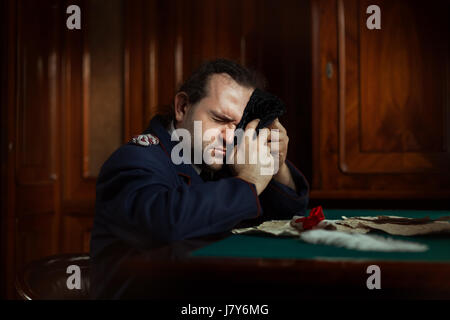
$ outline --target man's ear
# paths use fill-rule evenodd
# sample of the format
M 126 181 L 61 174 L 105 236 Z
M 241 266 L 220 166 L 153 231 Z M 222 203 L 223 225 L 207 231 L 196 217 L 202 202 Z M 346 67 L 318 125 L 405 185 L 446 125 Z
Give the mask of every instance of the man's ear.
M 175 97 L 174 100 L 174 108 L 175 118 L 177 122 L 181 122 L 185 119 L 187 114 L 190 107 L 188 96 L 185 92 L 178 92 Z

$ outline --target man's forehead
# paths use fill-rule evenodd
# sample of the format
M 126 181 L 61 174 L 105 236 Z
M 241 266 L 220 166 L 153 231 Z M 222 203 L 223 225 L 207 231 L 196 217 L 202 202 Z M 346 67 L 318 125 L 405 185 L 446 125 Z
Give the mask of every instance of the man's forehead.
M 238 122 L 242 116 L 243 114 L 243 108 L 242 110 L 232 107 L 234 106 L 224 105 L 225 106 L 220 105 L 216 105 L 214 109 L 214 111 L 220 115 L 226 116 L 226 117 L 234 120 Z
M 218 102 L 212 106 L 215 110 L 235 119 L 236 120 L 240 120 L 247 103 L 253 90 L 252 88 L 248 88 L 240 85 L 227 74 L 215 74 L 210 78 L 209 85 L 209 96 Z

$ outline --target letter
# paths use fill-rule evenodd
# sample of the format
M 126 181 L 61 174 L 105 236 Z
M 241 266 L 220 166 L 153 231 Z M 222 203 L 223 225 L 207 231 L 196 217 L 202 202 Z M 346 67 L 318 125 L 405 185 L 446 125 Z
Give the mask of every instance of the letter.
M 229 313 L 228 312 L 228 305 L 225 305 L 225 313 L 224 317 L 227 317 Z
M 269 305 L 263 305 L 262 304 L 261 309 L 262 314 L 267 315 L 269 311 L 268 306 Z
M 189 164 L 191 163 L 191 136 L 189 130 L 182 128 L 178 128 L 180 129 L 176 129 L 172 132 L 171 141 L 180 141 L 180 142 L 174 146 L 171 152 L 171 159 L 174 164 L 178 165 L 182 163 Z M 182 156 L 180 156 L 180 151 L 182 152 Z M 180 140 L 180 136 L 182 139 Z
M 66 12 L 68 14 L 72 14 L 67 18 L 66 23 L 66 25 L 69 30 L 77 29 L 80 30 L 81 28 L 81 10 L 79 6 L 75 5 L 71 5 L 67 7 Z
M 256 137 L 257 137 L 255 129 L 247 129 L 244 133 L 243 138 L 238 145 L 237 150 L 237 164 L 245 164 L 247 159 L 246 158 L 246 152 L 249 158 L 249 164 L 257 164 L 257 151 L 258 143 Z M 247 152 L 245 141 L 248 138 L 248 145 L 249 149 Z
M 209 315 L 210 318 L 213 317 L 215 311 L 215 307 L 209 307 L 210 317 Z
M 235 159 L 235 155 L 237 148 L 237 144 L 236 146 L 233 138 L 233 142 L 229 143 L 227 143 L 226 148 L 226 164 L 234 164 Z M 242 140 L 244 134 L 244 130 L 240 128 L 235 130 L 229 129 L 226 130 L 226 133 L 227 137 L 230 133 L 229 130 L 234 132 L 233 134 L 237 141 L 238 145 Z
M 248 315 L 248 307 L 250 306 L 246 305 L 243 305 L 242 308 L 242 314 L 246 315 L 247 313 Z
M 262 166 L 260 170 L 261 175 L 274 175 L 278 170 L 279 165 L 277 160 L 275 163 L 275 159 L 278 159 L 279 141 L 278 143 L 279 138 L 279 134 L 277 129 L 270 130 L 271 134 L 274 133 L 273 137 L 271 135 L 271 140 L 273 139 L 273 142 L 271 142 L 271 148 L 270 152 L 262 152 L 264 146 L 264 142 L 268 139 L 267 138 L 269 131 L 268 129 L 261 129 L 259 132 L 260 137 L 259 142 L 259 159 Z M 276 158 L 272 155 L 275 154 L 278 156 Z
M 193 306 L 192 309 L 189 303 L 189 314 L 193 314 L 196 315 L 197 313 L 197 307 Z
M 375 265 L 371 265 L 367 267 L 366 273 L 369 274 L 373 272 L 373 274 L 368 278 L 366 283 L 367 287 L 369 290 L 376 289 L 381 289 L 381 272 L 379 266 Z
M 223 164 L 223 157 L 212 156 L 212 152 L 216 147 L 219 148 L 223 148 L 223 140 L 220 134 L 220 131 L 216 128 L 212 128 L 207 130 L 206 130 L 204 134 L 203 141 L 207 142 L 212 140 L 212 138 L 216 138 L 216 139 L 205 147 L 205 149 L 203 152 L 203 160 L 206 164 L 210 165 L 214 163 Z
M 68 278 L 66 282 L 67 288 L 70 290 L 77 289 L 81 289 L 81 274 L 80 267 L 76 265 L 71 265 L 67 267 L 66 272 L 67 274 L 71 274 Z
M 249 313 L 252 314 L 259 314 L 260 310 L 260 305 L 255 305 L 257 306 L 251 305 L 250 304 L 250 309 Z
M 182 309 L 181 314 L 186 315 L 187 313 L 187 308 L 186 307 L 182 307 Z
M 272 129 L 271 132 L 271 152 L 272 158 L 274 165 L 272 175 L 274 175 L 278 172 L 279 168 L 279 130 L 277 129 Z
M 270 164 L 270 160 L 269 153 L 267 152 L 263 152 L 265 143 L 267 140 L 269 130 L 267 129 L 262 129 L 259 131 L 259 135 L 260 139 L 258 140 L 259 160 L 261 164 L 262 165 L 266 165 Z
M 203 152 L 202 147 L 202 137 L 203 139 L 202 132 L 202 121 L 200 121 L 196 120 L 195 122 L 194 120 L 194 164 L 202 164 L 202 156 Z
M 381 29 L 381 10 L 379 6 L 375 5 L 369 5 L 371 6 L 367 7 L 366 13 L 372 15 L 367 18 L 366 25 L 369 30 L 377 29 Z
M 231 315 L 233 313 L 234 305 L 226 305 L 226 312 L 225 316 Z

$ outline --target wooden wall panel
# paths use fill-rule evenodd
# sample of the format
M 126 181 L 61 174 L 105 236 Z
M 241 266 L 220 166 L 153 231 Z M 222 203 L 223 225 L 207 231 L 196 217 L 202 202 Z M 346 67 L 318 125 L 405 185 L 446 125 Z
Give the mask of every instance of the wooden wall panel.
M 224 57 L 241 62 L 242 43 L 243 33 L 243 25 L 245 17 L 250 16 L 249 12 L 244 12 L 243 8 L 242 1 L 233 0 L 231 1 L 216 1 L 216 29 L 214 37 L 215 37 L 215 57 Z
M 361 94 L 359 106 L 361 118 L 360 147 L 362 152 L 382 152 L 387 153 L 412 152 L 427 153 L 444 152 L 448 149 L 447 133 L 449 125 L 445 110 L 449 108 L 448 75 L 448 64 L 449 58 L 448 33 L 444 31 L 449 29 L 448 13 L 450 9 L 449 2 L 437 1 L 434 5 L 421 1 L 376 1 L 382 9 L 383 19 L 382 31 L 376 33 L 366 28 L 364 22 L 367 16 L 364 11 L 373 1 L 360 1 L 356 19 L 359 23 L 357 29 L 359 37 L 359 54 L 357 58 L 360 64 L 360 90 Z
M 313 112 L 313 135 L 314 139 L 313 148 L 313 164 L 312 169 L 313 175 L 312 188 L 313 190 L 312 195 L 317 197 L 319 192 L 325 190 L 332 190 L 334 191 L 338 189 L 336 176 L 340 174 L 337 164 L 338 148 L 338 128 L 337 111 L 338 91 L 337 87 L 338 81 L 337 66 L 338 66 L 336 25 L 337 27 L 336 1 L 324 0 L 312 1 L 313 34 L 312 39 L 313 73 L 313 102 L 312 106 Z M 327 69 L 331 71 L 327 75 Z
M 124 4 L 124 138 L 124 142 L 128 141 L 132 136 L 138 134 L 143 131 L 145 124 L 145 120 L 143 116 L 145 108 L 144 99 L 144 92 L 147 90 L 144 86 L 144 77 L 145 73 L 144 64 L 144 13 L 144 0 L 138 0 L 134 1 L 126 1 Z M 154 65 L 154 57 L 150 57 L 151 64 Z M 150 18 L 147 21 L 152 22 L 155 20 Z M 154 91 L 152 87 L 148 87 L 148 90 Z M 149 32 L 154 30 L 152 27 Z M 152 4 L 152 1 L 147 2 Z
M 406 71 L 401 63 L 391 65 L 388 70 L 380 70 L 380 64 L 385 67 L 394 52 L 394 47 L 388 41 L 392 37 L 370 34 L 370 39 L 360 40 L 371 32 L 403 33 L 405 28 L 394 31 L 389 21 L 394 18 L 392 14 L 398 11 L 390 9 L 391 1 L 382 12 L 382 30 L 365 30 L 365 12 L 367 1 L 345 1 L 319 0 L 313 2 L 313 31 L 318 34 L 313 36 L 313 86 L 314 160 L 314 173 L 312 197 L 316 199 L 333 198 L 348 198 L 415 199 L 434 198 L 445 199 L 450 197 L 450 182 L 448 148 L 441 143 L 447 141 L 446 116 L 449 112 L 448 97 L 447 66 L 438 71 L 437 64 L 424 65 L 432 57 L 442 57 L 439 65 L 448 66 L 448 28 L 441 29 L 441 23 L 448 24 L 447 20 L 434 21 L 449 3 L 437 1 L 433 5 L 443 10 L 432 10 L 436 18 L 430 20 L 416 19 L 408 23 L 416 25 L 410 30 L 433 30 L 434 34 L 431 38 L 439 42 L 429 46 L 417 47 L 417 40 L 424 37 L 420 34 L 408 34 L 414 40 L 408 40 L 407 35 L 400 41 L 407 41 L 395 50 L 395 54 L 405 54 L 411 62 L 408 67 L 418 72 Z M 406 12 L 421 12 L 420 2 L 400 2 L 396 5 L 403 5 Z M 434 83 L 435 97 L 429 99 L 433 106 L 420 104 L 427 95 L 424 90 Z M 435 69 L 437 76 L 423 79 L 427 67 Z M 392 88 L 384 86 L 394 81 L 399 95 L 393 97 Z M 415 148 L 408 137 L 412 137 L 412 132 L 417 135 Z M 390 129 L 383 128 L 382 121 L 390 121 Z M 424 81 L 428 83 L 424 88 L 416 88 L 417 84 Z M 428 123 L 439 118 L 439 123 L 435 126 Z M 415 133 L 429 125 L 427 132 Z M 437 46 L 441 49 L 440 53 L 433 55 Z M 404 80 L 405 72 L 413 79 Z M 428 112 L 427 116 L 421 117 L 422 112 Z M 410 93 L 404 99 L 405 90 Z M 388 143 L 389 137 L 396 141 Z M 393 77 L 384 81 L 382 77 Z M 400 59 L 392 56 L 393 61 Z
M 253 55 L 257 54 L 255 67 L 267 78 L 267 90 L 279 96 L 286 103 L 287 113 L 279 119 L 287 130 L 290 139 L 288 157 L 305 175 L 310 182 L 312 176 L 311 167 L 311 78 L 311 9 L 309 1 L 296 1 L 292 0 L 284 1 L 282 6 L 277 1 L 266 0 L 261 7 L 257 7 L 256 34 L 260 43 L 258 47 L 246 50 L 256 50 Z M 251 66 L 253 61 L 247 61 Z
M 14 104 L 10 107 L 14 110 L 16 119 L 14 153 L 15 151 L 15 182 L 10 187 L 15 189 L 14 219 L 8 219 L 10 228 L 14 228 L 14 242 L 9 244 L 15 251 L 13 267 L 15 271 L 20 270 L 30 261 L 59 252 L 59 189 L 60 185 L 59 164 L 59 122 L 61 95 L 61 25 L 62 19 L 60 2 L 56 0 L 47 0 L 39 2 L 23 0 L 17 2 L 17 22 L 16 52 L 17 62 L 15 71 L 17 90 L 12 94 L 15 99 Z
M 203 62 L 220 57 L 241 61 L 245 50 L 243 29 L 245 22 L 244 5 L 239 1 L 207 1 L 203 0 L 189 1 L 184 0 L 166 1 L 155 0 L 142 3 L 144 17 L 134 13 L 133 5 L 129 5 L 128 29 L 134 25 L 142 24 L 145 31 L 141 48 L 135 45 L 127 55 L 142 55 L 144 75 L 139 76 L 139 71 L 132 65 L 137 61 L 132 61 L 130 57 L 126 58 L 128 62 L 127 69 L 129 80 L 131 73 L 135 73 L 138 80 L 142 79 L 145 90 L 135 98 L 134 102 L 143 97 L 144 101 L 144 127 L 148 125 L 148 121 L 158 112 L 166 112 L 170 107 L 175 91 L 188 76 Z M 253 2 L 249 1 L 245 3 L 247 10 L 251 10 Z M 129 114 L 134 108 L 130 103 L 126 110 Z M 130 36 L 138 43 L 143 38 Z M 133 89 L 129 89 L 128 99 L 132 98 Z
M 143 17 L 142 8 L 138 6 L 142 2 L 136 2 L 136 6 L 125 7 L 123 0 L 109 1 L 104 0 L 88 1 L 81 0 L 74 3 L 80 6 L 82 14 L 82 30 L 65 30 L 64 63 L 64 98 L 62 122 L 63 138 L 62 158 L 63 182 L 61 205 L 62 214 L 60 228 L 61 252 L 89 252 L 90 231 L 95 213 L 95 184 L 101 165 L 122 143 L 128 140 L 127 133 L 132 128 L 142 128 L 143 108 L 142 94 L 145 88 L 139 86 L 139 75 L 143 75 L 142 59 L 136 64 L 136 56 L 141 53 L 133 46 L 140 46 L 137 36 L 143 32 L 142 19 L 133 20 L 137 26 L 125 25 L 131 13 Z M 134 63 L 133 73 L 130 73 L 130 63 Z M 130 106 L 131 97 L 133 107 L 126 109 L 123 105 Z M 124 83 L 130 83 L 126 91 Z M 133 91 L 129 89 L 132 85 Z
M 17 91 L 18 122 L 17 133 L 17 178 L 19 183 L 50 182 L 55 179 L 55 147 L 57 143 L 56 126 L 56 118 L 60 88 L 58 74 L 58 49 L 60 32 L 58 14 L 59 7 L 55 2 L 47 1 L 43 3 L 32 1 L 18 1 L 18 49 L 17 72 L 20 76 Z
M 445 14 L 449 11 L 449 3 L 436 1 L 436 5 L 431 7 L 420 2 L 402 1 L 379 1 L 378 5 L 383 8 L 383 25 L 381 30 L 368 30 L 365 25 L 367 1 L 348 1 L 341 4 L 342 13 L 339 17 L 340 89 L 340 165 L 342 172 L 351 173 L 450 172 L 450 155 L 447 139 L 448 121 L 446 111 L 450 109 L 448 87 L 449 68 L 448 34 L 441 31 L 450 29 Z M 398 16 L 401 12 L 408 19 L 398 21 Z M 407 25 L 400 21 L 408 21 Z
M 145 69 L 148 74 L 146 78 L 154 80 L 153 88 L 157 90 L 153 92 L 146 90 L 146 93 L 155 104 L 147 107 L 148 112 L 145 113 L 146 126 L 148 126 L 150 119 L 166 105 L 171 103 L 171 99 L 177 85 L 176 80 L 177 70 L 180 66 L 177 63 L 177 57 L 184 53 L 176 51 L 182 50 L 177 43 L 177 6 L 183 6 L 184 2 L 168 1 L 156 1 L 146 12 L 156 20 L 156 25 L 152 24 L 154 32 L 149 31 L 149 36 L 145 45 L 149 49 L 146 53 L 146 57 L 145 61 L 150 61 L 149 59 L 153 56 L 155 60 L 155 64 Z M 155 95 L 153 100 L 150 95 Z
M 93 212 L 95 193 L 95 177 L 85 177 L 84 162 L 83 157 L 85 153 L 83 149 L 85 135 L 83 131 L 85 127 L 83 110 L 88 110 L 85 107 L 89 100 L 88 92 L 89 72 L 88 55 L 85 54 L 87 35 L 83 32 L 88 32 L 87 25 L 83 24 L 83 18 L 82 23 L 81 30 L 69 30 L 65 29 L 65 34 L 63 72 L 63 86 L 64 98 L 62 106 L 62 154 L 62 167 L 64 178 L 63 180 L 62 205 L 65 212 L 70 212 L 82 208 L 87 211 Z M 71 2 L 81 8 L 81 12 L 86 12 L 87 6 L 85 1 L 80 0 Z
M 84 16 L 84 70 L 85 74 L 83 80 L 84 84 L 83 101 L 83 177 L 97 177 L 101 167 L 107 158 L 122 144 L 123 138 L 123 19 L 123 0 L 88 0 L 87 12 Z
M 62 244 L 65 253 L 71 252 L 72 253 L 89 252 L 90 248 L 90 239 L 93 222 L 92 215 L 87 215 L 80 214 L 78 215 L 67 215 L 63 218 L 62 229 Z
M 0 215 L 1 219 L 0 242 L 0 297 L 12 297 L 14 293 L 15 261 L 15 237 L 16 233 L 15 222 L 15 162 L 16 111 L 15 105 L 16 101 L 16 83 L 17 75 L 15 70 L 17 57 L 16 58 L 17 24 L 17 3 L 12 1 L 2 1 L 0 4 L 0 15 L 2 23 L 2 27 L 0 31 L 2 44 L 4 44 L 3 50 L 1 50 L 1 83 L 0 94 L 2 107 L 0 111 L 0 129 L 1 179 L 0 202 Z
M 24 216 L 16 219 L 16 256 L 16 272 L 19 272 L 27 263 L 59 252 L 59 243 L 56 238 L 59 234 L 59 225 L 58 220 L 55 220 L 54 213 L 50 212 L 46 214 Z
M 43 213 L 54 212 L 56 209 L 55 197 L 56 193 L 56 187 L 54 183 L 42 183 L 38 184 L 16 185 L 16 191 L 18 195 L 16 207 L 17 212 L 17 216 L 28 215 L 38 215 Z

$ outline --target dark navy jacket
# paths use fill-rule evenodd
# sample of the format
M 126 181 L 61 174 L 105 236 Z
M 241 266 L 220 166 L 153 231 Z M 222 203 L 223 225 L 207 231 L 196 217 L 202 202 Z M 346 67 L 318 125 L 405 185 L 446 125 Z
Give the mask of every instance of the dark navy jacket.
M 91 256 L 95 256 L 114 243 L 120 242 L 130 246 L 143 248 L 152 246 L 156 243 L 164 243 L 228 231 L 242 221 L 255 218 L 274 219 L 288 219 L 295 215 L 304 215 L 307 206 L 309 189 L 306 179 L 291 163 L 287 162 L 297 187 L 297 193 L 290 188 L 273 180 L 258 198 L 254 185 L 238 178 L 230 176 L 216 181 L 205 182 L 190 164 L 173 165 L 170 155 L 175 143 L 171 141 L 162 117 L 157 116 L 151 120 L 149 128 L 143 133 L 150 133 L 159 139 L 159 143 L 145 146 L 128 143 L 117 149 L 104 164 L 99 175 L 96 188 L 96 210 L 91 241 Z

